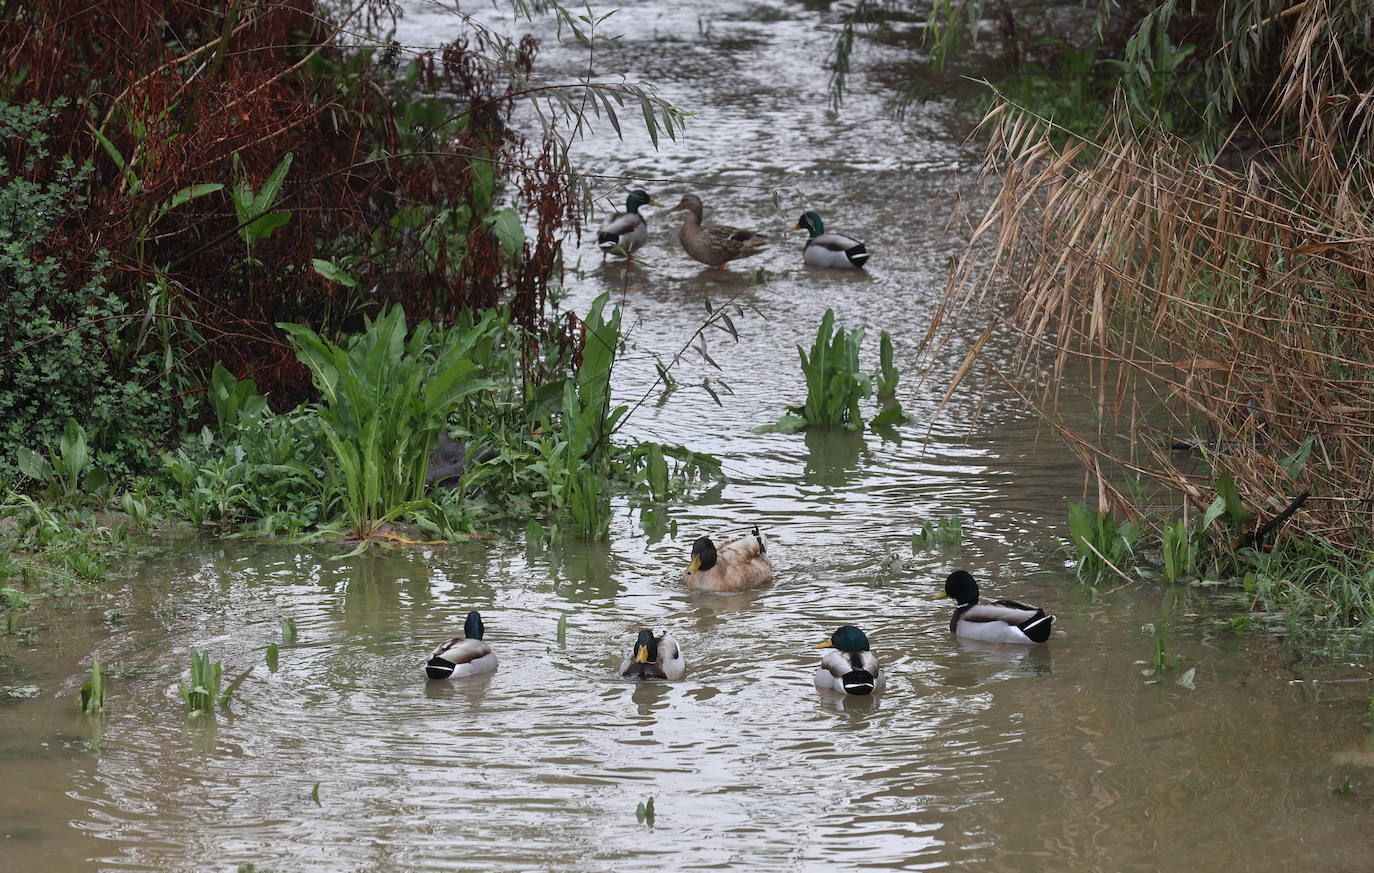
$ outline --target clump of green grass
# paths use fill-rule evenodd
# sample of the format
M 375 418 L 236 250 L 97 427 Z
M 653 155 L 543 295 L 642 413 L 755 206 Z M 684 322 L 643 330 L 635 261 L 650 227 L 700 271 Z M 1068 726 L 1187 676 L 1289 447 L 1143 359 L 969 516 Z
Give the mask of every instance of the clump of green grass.
M 1166 582 L 1176 582 L 1196 575 L 1196 566 L 1198 554 L 1198 546 L 1183 519 L 1178 519 L 1164 528 L 1161 534 L 1161 556 L 1163 568 L 1163 577 Z
M 1150 633 L 1152 638 L 1152 654 L 1150 660 L 1146 662 L 1150 670 L 1158 677 L 1182 664 L 1186 660 L 1186 656 L 1179 654 L 1169 654 L 1167 643 L 1167 622 L 1161 620 L 1158 625 L 1151 623 L 1142 627 L 1142 631 Z
M 288 644 L 293 644 L 297 641 L 298 633 L 295 619 L 291 615 L 283 618 L 281 622 L 283 643 Z
M 191 649 L 191 660 L 190 681 L 182 680 L 180 684 L 180 694 L 184 702 L 186 710 L 192 717 L 213 712 L 213 707 L 217 704 L 223 706 L 227 704 L 233 689 L 226 689 L 222 695 L 220 691 L 222 666 L 220 662 L 210 662 L 208 654 Z

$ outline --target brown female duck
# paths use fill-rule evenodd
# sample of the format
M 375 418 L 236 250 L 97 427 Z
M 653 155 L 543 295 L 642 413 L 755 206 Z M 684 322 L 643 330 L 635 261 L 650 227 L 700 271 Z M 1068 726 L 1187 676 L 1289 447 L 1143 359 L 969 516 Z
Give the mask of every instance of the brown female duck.
M 690 256 L 707 265 L 723 269 L 725 262 L 757 253 L 767 246 L 767 240 L 756 232 L 723 225 L 702 225 L 703 203 L 696 195 L 688 194 L 683 196 L 679 204 L 670 211 L 687 210 L 688 214 L 679 233 L 681 244 Z

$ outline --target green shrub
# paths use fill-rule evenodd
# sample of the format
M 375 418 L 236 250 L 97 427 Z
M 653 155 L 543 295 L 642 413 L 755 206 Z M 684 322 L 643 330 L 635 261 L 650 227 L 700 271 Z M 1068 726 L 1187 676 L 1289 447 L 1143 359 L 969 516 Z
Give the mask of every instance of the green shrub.
M 99 468 L 122 474 L 145 469 L 158 440 L 171 429 L 175 413 L 165 377 L 135 345 L 129 326 L 137 326 L 141 317 L 127 313 L 126 305 L 105 287 L 111 267 L 108 256 L 100 254 L 86 275 L 70 275 L 61 258 L 64 251 L 63 225 L 69 216 L 87 207 L 84 193 L 91 168 L 65 156 L 52 160 L 45 146 L 44 124 L 66 104 L 59 100 L 50 110 L 34 102 L 21 106 L 0 102 L 0 349 L 0 479 L 13 479 L 18 448 L 37 451 L 60 440 L 69 420 L 77 421 L 89 435 Z M 23 164 L 15 167 L 4 157 L 18 139 L 28 146 Z

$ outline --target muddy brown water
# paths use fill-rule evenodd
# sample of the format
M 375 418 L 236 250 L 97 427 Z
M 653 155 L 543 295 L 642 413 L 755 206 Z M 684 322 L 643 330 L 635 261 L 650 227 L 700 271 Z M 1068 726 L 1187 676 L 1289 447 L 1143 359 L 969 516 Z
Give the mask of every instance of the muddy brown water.
M 6 643 L 2 685 L 37 685 L 37 697 L 0 699 L 0 867 L 7 871 L 304 871 L 728 869 L 800 871 L 829 869 L 1034 871 L 1367 870 L 1372 863 L 1369 686 L 1312 682 L 1273 639 L 1225 629 L 1240 604 L 1192 589 L 1137 585 L 1089 596 L 1057 548 L 1068 500 L 1082 497 L 1082 471 L 1006 396 L 962 394 L 936 416 L 952 356 L 919 385 L 917 353 L 958 241 L 941 234 L 951 204 L 951 174 L 976 162 L 949 104 L 920 104 L 898 123 L 863 86 L 904 57 L 888 48 L 863 47 L 851 98 L 839 113 L 828 108 L 820 64 L 836 19 L 825 7 L 720 0 L 708 5 L 629 3 L 611 22 L 625 35 L 604 62 L 660 85 L 666 97 L 696 112 L 684 140 L 656 152 L 627 122 L 625 142 L 597 133 L 575 146 L 583 167 L 642 180 L 667 204 L 691 189 L 705 198 L 708 219 L 757 228 L 775 239 L 769 252 L 722 273 L 705 271 L 678 249 L 677 218 L 649 208 L 652 240 L 634 265 L 602 261 L 591 236 L 569 249 L 568 307 L 612 291 L 631 334 L 615 383 L 620 398 L 633 401 L 698 325 L 704 306 L 743 293 L 740 342 L 712 333 L 709 347 L 722 372 L 689 355 L 666 399 L 657 392 L 631 417 L 625 436 L 684 444 L 720 456 L 732 481 L 651 516 L 618 502 L 608 542 L 529 550 L 517 534 L 442 549 L 345 557 L 329 546 L 168 539 L 91 611 L 52 612 L 38 635 Z M 895 336 L 903 404 L 920 422 L 889 441 L 872 434 L 754 434 L 805 394 L 794 346 L 808 345 L 827 306 L 846 327 L 866 327 L 865 363 L 876 367 L 878 330 Z M 929 599 L 952 566 L 970 567 L 990 591 L 1046 605 L 1059 616 L 1052 642 L 1033 649 L 962 644 L 947 634 L 948 606 Z M 758 522 L 770 533 L 777 581 L 765 590 L 730 596 L 688 594 L 678 580 L 693 537 Z M 865 628 L 890 678 L 885 695 L 837 700 L 811 687 L 818 641 L 850 621 Z M 458 630 L 469 608 L 482 610 L 501 669 L 488 679 L 426 684 L 419 669 L 429 646 Z M 800 234 L 784 234 L 805 207 L 866 240 L 874 256 L 867 272 L 850 275 L 803 270 Z M 612 675 L 640 626 L 671 627 L 690 662 L 682 683 L 630 685 Z M 227 714 L 187 721 L 175 689 L 193 647 L 210 652 L 240 684 Z M 956 516 L 964 526 L 960 552 L 912 551 L 909 537 L 923 522 Z M 95 722 L 78 715 L 75 698 L 93 655 L 110 674 L 106 716 Z M 435 43 L 454 31 L 450 15 L 413 3 L 402 41 Z M 1158 682 L 1147 670 L 1153 637 L 1141 627 L 1166 620 L 1168 653 L 1188 659 Z M 586 58 L 546 42 L 541 59 L 551 78 L 575 75 Z M 300 634 L 270 671 L 263 654 L 289 616 Z M 718 407 L 699 386 L 707 376 L 730 385 Z M 636 821 L 636 804 L 654 798 L 653 827 Z M 750 290 L 752 267 L 766 267 L 769 281 Z

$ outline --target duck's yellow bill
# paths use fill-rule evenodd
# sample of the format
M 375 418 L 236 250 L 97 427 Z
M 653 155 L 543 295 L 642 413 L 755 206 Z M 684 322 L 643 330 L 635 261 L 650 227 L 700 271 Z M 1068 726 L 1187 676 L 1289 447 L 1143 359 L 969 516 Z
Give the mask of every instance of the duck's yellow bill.
M 949 597 L 948 593 L 942 590 L 931 599 L 943 599 Z
M 651 199 L 648 204 L 654 206 L 658 207 L 662 207 L 665 205 L 657 201 Z
M 815 648 L 828 648 L 833 647 L 833 643 L 828 639 L 816 645 Z
M 635 650 L 634 661 L 636 663 L 648 663 L 648 651 L 647 646 L 637 645 Z
M 802 229 L 800 224 L 795 224 L 788 230 L 790 231 L 794 231 Z
M 701 565 L 701 560 L 700 556 L 694 556 L 690 564 L 687 574 L 690 575 L 698 571 Z

